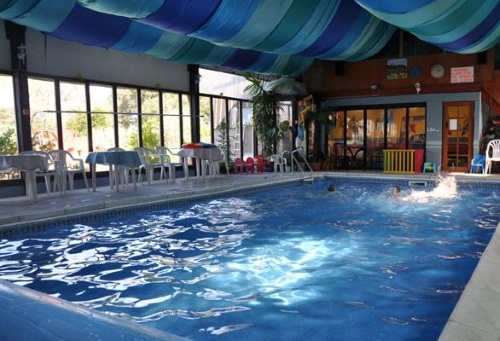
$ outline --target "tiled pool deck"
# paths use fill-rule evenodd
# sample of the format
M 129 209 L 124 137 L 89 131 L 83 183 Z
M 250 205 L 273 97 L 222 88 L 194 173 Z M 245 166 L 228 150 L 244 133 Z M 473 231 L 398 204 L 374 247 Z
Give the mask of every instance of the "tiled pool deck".
M 56 218 L 76 216 L 91 212 L 119 209 L 137 205 L 147 205 L 170 200 L 177 201 L 201 196 L 253 189 L 258 187 L 298 181 L 301 175 L 297 173 L 266 173 L 243 175 L 239 174 L 223 175 L 213 178 L 204 178 L 177 179 L 175 183 L 156 182 L 151 185 L 138 185 L 137 190 L 130 185 L 120 188 L 120 192 L 116 193 L 108 187 L 98 187 L 96 193 L 81 189 L 67 192 L 65 196 L 41 194 L 37 203 L 28 201 L 26 197 L 0 199 L 0 237 L 8 234 L 19 228 L 24 230 L 34 228 Z M 439 340 L 443 341 L 454 340 L 500 340 L 500 270 L 500 236 L 497 228 L 489 245 L 483 255 L 469 283 L 465 289 Z M 424 174 L 403 176 L 364 172 L 357 173 L 352 172 L 314 173 L 318 178 L 323 176 L 348 178 L 353 181 L 361 177 L 368 177 L 382 181 L 416 181 L 435 180 L 435 175 Z M 492 181 L 500 194 L 500 175 L 487 175 L 453 174 L 458 180 L 481 184 Z

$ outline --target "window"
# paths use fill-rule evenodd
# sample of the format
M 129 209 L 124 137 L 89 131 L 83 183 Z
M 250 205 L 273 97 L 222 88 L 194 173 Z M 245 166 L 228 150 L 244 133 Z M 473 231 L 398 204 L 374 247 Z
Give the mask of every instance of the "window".
M 180 122 L 179 94 L 175 93 L 165 92 L 162 94 L 163 100 L 163 120 L 164 134 L 163 138 L 164 142 L 164 146 L 171 148 L 179 148 L 181 145 Z
M 403 149 L 425 149 L 426 113 L 425 106 L 405 106 L 390 108 L 369 108 L 338 110 L 334 113 L 333 126 L 328 135 L 329 154 L 333 153 L 335 144 L 340 143 L 346 146 L 352 155 L 363 160 L 357 164 L 374 169 L 382 169 L 382 149 L 388 148 Z
M 139 147 L 138 130 L 138 100 L 137 89 L 119 87 L 117 88 L 118 128 L 118 146 L 127 150 L 132 150 L 137 147 Z
M 13 80 L 11 76 L 0 74 L 0 92 L 3 96 L 0 96 L 0 122 L 3 122 L 0 126 L 0 155 L 4 154 L 16 154 L 18 151 L 17 137 L 16 120 L 14 100 Z M 9 179 L 18 177 L 18 172 L 8 173 L 4 173 L 0 172 L 0 180 Z
M 182 99 L 182 137 L 183 143 L 188 143 L 193 142 L 192 140 L 191 129 L 191 108 L 190 103 L 189 96 L 185 94 L 181 95 Z
M 211 126 L 211 98 L 206 96 L 200 96 L 200 116 L 199 120 L 200 124 L 200 140 L 206 142 L 213 142 Z
M 114 132 L 113 95 L 112 87 L 108 86 L 90 85 L 89 90 L 90 95 L 91 115 L 92 137 L 94 151 L 104 151 L 115 146 L 114 136 L 115 136 Z
M 63 149 L 70 152 L 73 156 L 84 159 L 88 153 L 88 123 L 86 105 L 85 85 L 80 83 L 60 82 L 61 116 L 63 140 L 63 146 L 59 146 L 58 149 Z
M 141 92 L 141 108 L 142 130 L 142 146 L 153 150 L 160 145 L 160 127 L 159 104 L 159 91 L 143 90 Z
M 55 98 L 55 84 L 54 80 L 44 79 L 28 78 L 28 83 L 30 103 L 31 137 L 33 150 L 46 151 L 56 149 L 58 145 L 58 137 L 57 118 Z

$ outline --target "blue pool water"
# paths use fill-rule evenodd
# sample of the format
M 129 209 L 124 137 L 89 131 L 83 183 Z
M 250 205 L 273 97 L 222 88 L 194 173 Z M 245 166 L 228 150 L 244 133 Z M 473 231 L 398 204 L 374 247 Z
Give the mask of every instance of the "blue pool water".
M 390 183 L 358 184 L 321 180 L 311 185 L 296 185 L 248 195 L 202 201 L 176 208 L 114 217 L 97 222 L 63 226 L 30 235 L 16 235 L 0 240 L 0 278 L 114 315 L 196 340 L 433 340 L 437 339 L 493 233 L 500 216 L 496 190 L 491 188 L 459 186 L 450 177 L 432 189 L 403 187 L 399 200 L 388 196 Z M 335 183 L 336 191 L 332 193 L 325 190 L 331 182 Z

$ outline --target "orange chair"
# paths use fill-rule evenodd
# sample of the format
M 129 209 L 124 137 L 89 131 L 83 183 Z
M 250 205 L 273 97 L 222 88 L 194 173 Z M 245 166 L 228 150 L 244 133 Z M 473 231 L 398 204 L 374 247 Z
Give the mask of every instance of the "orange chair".
M 264 157 L 259 155 L 258 157 L 257 155 L 257 163 L 256 165 L 258 174 L 259 173 L 264 173 L 265 169 L 265 162 Z
M 243 173 L 243 172 L 247 173 L 247 167 L 245 163 L 241 158 L 235 158 L 234 163 L 234 169 L 235 173 Z
M 247 173 L 249 172 L 253 174 L 255 171 L 255 162 L 253 158 L 252 157 L 248 157 L 246 160 Z

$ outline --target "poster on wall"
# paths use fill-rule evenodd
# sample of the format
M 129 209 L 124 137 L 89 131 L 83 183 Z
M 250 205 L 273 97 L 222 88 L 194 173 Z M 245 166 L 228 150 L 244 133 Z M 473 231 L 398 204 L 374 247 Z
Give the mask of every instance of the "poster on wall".
M 405 58 L 400 58 L 398 59 L 391 59 L 387 61 L 387 78 L 388 80 L 397 79 L 405 79 L 408 77 L 407 64 L 407 59 Z
M 472 67 L 458 67 L 452 68 L 450 69 L 451 79 L 451 83 L 465 83 L 474 82 L 474 67 L 470 66 Z

